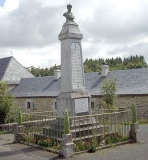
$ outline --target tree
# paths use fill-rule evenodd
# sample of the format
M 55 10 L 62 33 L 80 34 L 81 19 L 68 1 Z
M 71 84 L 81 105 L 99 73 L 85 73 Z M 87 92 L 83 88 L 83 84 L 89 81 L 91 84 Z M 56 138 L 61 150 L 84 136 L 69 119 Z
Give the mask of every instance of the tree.
M 123 61 L 121 57 L 111 58 L 102 59 L 104 58 L 93 59 L 95 60 L 86 58 L 85 62 L 84 63 L 84 69 L 85 73 L 90 72 L 99 72 L 101 71 L 101 67 L 105 61 L 110 67 L 111 72 L 112 71 L 117 70 L 121 70 L 137 68 L 146 68 L 148 67 L 146 62 L 145 61 L 144 57 L 140 55 L 141 56 L 134 56 L 130 55 L 132 56 L 123 59 Z M 39 68 L 41 67 L 36 68 L 32 66 L 31 65 L 30 71 L 33 75 L 37 77 L 40 76 L 52 76 L 54 75 L 54 71 L 56 68 L 60 68 L 60 66 L 54 65 L 56 66 L 52 66 L 49 68 Z
M 101 87 L 101 91 L 103 95 L 103 107 L 105 107 L 107 109 L 111 109 L 115 110 L 116 108 L 115 104 L 117 97 L 116 90 L 117 92 L 117 87 L 116 80 L 114 79 L 109 79 L 107 80 L 103 83 Z
M 7 86 L 5 82 L 0 82 L 0 123 L 2 124 L 8 122 L 13 122 L 15 120 L 16 112 L 15 113 L 16 109 L 16 108 L 13 103 L 13 99 L 14 99 L 7 91 Z

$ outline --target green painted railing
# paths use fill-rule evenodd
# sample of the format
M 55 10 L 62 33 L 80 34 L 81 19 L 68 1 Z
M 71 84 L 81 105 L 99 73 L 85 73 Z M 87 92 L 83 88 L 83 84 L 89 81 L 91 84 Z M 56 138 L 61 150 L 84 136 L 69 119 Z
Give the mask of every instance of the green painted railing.
M 74 142 L 76 145 L 76 150 L 77 152 L 85 150 L 90 150 L 96 148 L 98 148 L 104 145 L 114 144 L 118 142 L 122 142 L 127 141 L 129 140 L 130 122 L 129 115 L 129 111 L 122 111 L 120 112 L 115 112 L 100 114 L 89 115 L 72 117 L 70 118 L 71 126 L 71 131 Z
M 59 117 L 50 115 L 42 115 L 33 113 L 23 113 L 23 121 L 22 123 L 24 127 L 24 133 L 23 140 L 25 143 L 29 143 L 37 145 L 41 147 L 47 148 L 47 150 L 50 150 L 55 152 L 59 152 L 60 146 L 63 130 L 63 119 Z
M 86 150 L 93 150 L 98 147 L 100 147 L 106 144 L 115 144 L 115 143 L 124 141 L 129 140 L 130 122 L 129 115 L 129 111 L 124 111 L 120 112 L 115 112 L 100 114 L 96 114 L 80 116 L 71 117 L 69 118 L 70 128 L 70 132 L 72 135 L 75 146 L 76 152 Z M 24 131 L 24 140 L 25 142 L 35 144 L 40 146 L 45 147 L 49 150 L 55 151 L 58 153 L 60 149 L 60 145 L 62 137 L 62 135 L 64 132 L 64 118 L 59 117 L 55 116 L 49 115 L 30 113 L 23 113 L 23 120 L 22 124 L 23 124 L 25 128 Z

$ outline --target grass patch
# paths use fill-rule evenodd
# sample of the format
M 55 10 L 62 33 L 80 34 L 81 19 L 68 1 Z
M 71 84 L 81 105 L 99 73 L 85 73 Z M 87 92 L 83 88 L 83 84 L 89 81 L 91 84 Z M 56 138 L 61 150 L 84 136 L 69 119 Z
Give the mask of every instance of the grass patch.
M 5 131 L 0 130 L 0 135 L 5 134 Z
M 148 120 L 146 119 L 142 119 L 138 120 L 138 123 L 141 125 L 147 125 L 148 124 Z

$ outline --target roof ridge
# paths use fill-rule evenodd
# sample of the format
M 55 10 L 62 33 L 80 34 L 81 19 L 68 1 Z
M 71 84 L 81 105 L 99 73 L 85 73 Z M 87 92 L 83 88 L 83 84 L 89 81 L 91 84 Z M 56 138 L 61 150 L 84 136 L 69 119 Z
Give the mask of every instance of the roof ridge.
M 24 78 L 20 78 L 23 79 L 29 79 L 40 78 L 44 78 L 53 77 L 54 79 L 54 76 L 45 76 L 39 77 L 33 76 L 35 77 L 31 77 L 27 78 L 28 77 Z
M 135 70 L 148 69 L 147 67 L 142 67 L 144 68 L 135 68 L 129 69 L 125 69 L 121 70 L 123 69 L 119 70 L 113 70 L 111 71 L 112 70 L 108 71 L 111 72 L 124 71 L 131 71 Z

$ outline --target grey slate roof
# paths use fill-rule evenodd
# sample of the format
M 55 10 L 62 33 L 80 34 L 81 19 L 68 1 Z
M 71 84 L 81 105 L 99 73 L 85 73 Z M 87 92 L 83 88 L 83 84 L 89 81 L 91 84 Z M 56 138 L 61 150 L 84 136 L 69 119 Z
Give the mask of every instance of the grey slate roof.
M 26 69 L 13 57 L 8 57 L 6 58 L 1 58 L 0 61 L 0 81 L 4 81 L 8 83 L 6 84 L 19 84 L 20 79 L 23 78 L 28 78 L 35 77 Z
M 60 92 L 60 80 L 61 79 L 57 80 L 52 76 L 47 76 L 45 77 L 28 78 L 22 78 L 19 85 L 16 87 L 10 92 L 13 96 L 18 97 L 37 97 L 48 96 L 46 97 L 50 96 L 53 97 L 57 96 Z
M 100 73 L 96 72 L 89 73 L 85 73 L 85 82 L 87 91 L 93 96 L 101 95 L 101 91 L 100 91 L 102 83 L 106 80 L 109 79 L 116 78 L 117 80 L 117 85 L 118 89 L 117 94 L 122 95 L 146 94 L 148 94 L 148 69 L 146 68 L 143 68 L 139 69 L 134 69 L 124 70 L 110 71 L 107 76 L 108 77 L 102 78 Z M 11 94 L 16 97 L 45 97 L 43 96 L 52 97 L 57 97 L 60 92 L 60 87 L 61 79 L 56 80 L 53 76 L 49 76 L 45 77 L 27 78 L 22 78 L 19 85 L 12 90 Z
M 11 57 L 6 57 L 8 58 L 1 58 L 0 61 L 0 79 L 1 81 L 3 77 L 7 68 L 9 63 L 11 59 Z

